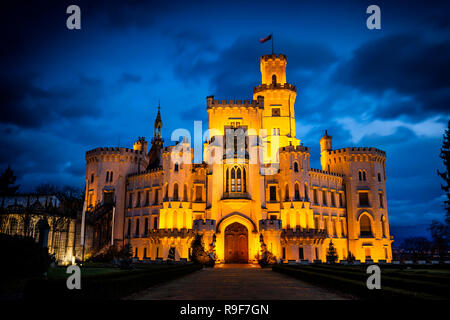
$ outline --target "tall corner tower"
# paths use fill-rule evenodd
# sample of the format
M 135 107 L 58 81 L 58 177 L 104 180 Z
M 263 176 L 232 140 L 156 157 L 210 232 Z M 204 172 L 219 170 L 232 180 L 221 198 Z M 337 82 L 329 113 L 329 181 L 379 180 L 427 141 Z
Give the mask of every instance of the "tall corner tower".
M 259 96 L 264 97 L 264 107 L 262 124 L 262 128 L 266 130 L 267 134 L 265 140 L 273 151 L 276 147 L 276 142 L 278 139 L 278 148 L 285 147 L 291 145 L 298 145 L 300 141 L 296 138 L 295 121 L 295 111 L 294 107 L 297 92 L 294 85 L 287 83 L 286 73 L 287 59 L 285 55 L 281 54 L 263 55 L 260 60 L 261 80 L 261 84 L 253 88 L 253 99 L 257 100 Z

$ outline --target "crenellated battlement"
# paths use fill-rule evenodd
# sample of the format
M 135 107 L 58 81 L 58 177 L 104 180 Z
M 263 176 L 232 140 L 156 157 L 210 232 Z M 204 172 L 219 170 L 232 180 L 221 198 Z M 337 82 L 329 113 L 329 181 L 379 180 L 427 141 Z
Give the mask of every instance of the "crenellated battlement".
M 302 145 L 299 145 L 295 146 L 288 146 L 280 148 L 280 153 L 286 152 L 284 153 L 293 152 L 304 152 L 309 153 L 310 151 L 309 147 L 307 147 Z
M 262 230 L 281 230 L 282 228 L 282 220 L 276 219 L 261 219 L 263 220 L 259 220 L 259 229 Z
M 331 157 L 342 156 L 347 156 L 348 158 L 352 158 L 357 161 L 369 161 L 373 160 L 378 161 L 386 161 L 386 152 L 382 150 L 376 148 L 370 147 L 349 147 L 333 150 L 326 150 L 327 154 Z M 348 160 L 350 159 L 345 159 Z
M 253 92 L 254 94 L 267 90 L 278 90 L 282 89 L 289 90 L 295 92 L 297 92 L 296 86 L 293 85 L 288 83 L 271 83 L 269 84 L 262 84 L 258 85 L 253 88 Z
M 144 158 L 147 156 L 145 152 L 140 150 L 135 150 L 131 148 L 120 147 L 100 147 L 87 151 L 85 157 L 87 162 L 98 159 L 98 157 L 106 157 L 111 156 L 111 159 L 122 156 L 130 156 L 140 158 Z
M 219 108 L 217 107 L 226 108 L 242 108 L 242 107 L 246 108 L 250 108 L 250 107 L 263 109 L 264 107 L 264 98 L 260 95 L 257 100 L 220 100 L 214 99 L 214 96 L 208 96 L 207 99 L 207 108 Z
M 322 169 L 311 168 L 309 171 L 310 173 L 314 174 L 327 175 L 327 176 L 342 177 L 340 178 L 344 177 L 344 175 L 327 171 L 321 170 Z
M 288 61 L 286 55 L 282 54 L 278 54 L 272 53 L 274 54 L 266 55 L 261 56 L 261 60 L 267 61 L 272 60 Z
M 200 219 L 198 220 L 194 220 L 193 223 L 193 230 L 196 231 L 215 231 L 216 229 L 216 220 L 206 219 L 207 220 Z

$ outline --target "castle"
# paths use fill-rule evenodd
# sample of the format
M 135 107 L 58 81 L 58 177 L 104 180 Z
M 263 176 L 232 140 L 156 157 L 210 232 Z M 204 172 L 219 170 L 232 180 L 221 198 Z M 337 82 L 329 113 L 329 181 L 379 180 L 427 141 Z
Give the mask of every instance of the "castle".
M 326 133 L 320 140 L 321 169 L 310 168 L 310 149 L 302 145 L 296 137 L 294 107 L 297 89 L 286 81 L 286 55 L 262 55 L 260 62 L 262 83 L 253 88 L 253 100 L 220 101 L 209 95 L 206 100 L 208 116 L 209 136 L 203 146 L 204 161 L 194 164 L 192 143 L 187 138 L 172 146 L 164 146 L 161 115 L 159 106 L 150 150 L 145 138 L 139 138 L 131 148 L 97 148 L 86 152 L 86 199 L 84 220 L 94 226 L 90 235 L 84 235 L 83 245 L 98 246 L 130 244 L 136 259 L 162 259 L 189 260 L 191 243 L 196 234 L 202 234 L 205 247 L 215 249 L 218 263 L 255 262 L 261 254 L 262 243 L 281 261 L 318 260 L 325 261 L 330 240 L 336 249 L 339 261 L 351 255 L 361 261 L 391 261 L 392 256 L 386 199 L 385 151 L 370 147 L 332 148 L 332 137 Z

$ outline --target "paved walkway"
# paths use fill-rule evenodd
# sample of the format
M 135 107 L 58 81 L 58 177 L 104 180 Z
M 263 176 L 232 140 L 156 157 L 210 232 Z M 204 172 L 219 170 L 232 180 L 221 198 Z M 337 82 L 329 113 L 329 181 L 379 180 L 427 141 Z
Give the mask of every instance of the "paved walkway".
M 349 298 L 309 284 L 289 276 L 274 272 L 270 269 L 262 269 L 256 265 L 218 265 L 214 268 L 207 268 L 187 275 L 183 277 L 152 287 L 128 298 L 140 300 L 221 300 L 245 300 L 260 299 L 297 300 L 308 299 L 315 300 L 332 299 L 332 300 Z

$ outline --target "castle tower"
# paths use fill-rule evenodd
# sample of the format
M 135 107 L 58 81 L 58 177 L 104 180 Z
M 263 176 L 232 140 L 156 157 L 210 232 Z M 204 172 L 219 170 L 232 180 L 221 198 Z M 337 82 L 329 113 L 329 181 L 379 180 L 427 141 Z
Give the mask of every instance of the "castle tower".
M 389 261 L 392 259 L 391 242 L 388 219 L 388 214 L 386 198 L 386 171 L 385 167 L 386 155 L 385 151 L 370 147 L 356 147 L 331 150 L 331 136 L 325 135 L 321 140 L 321 161 L 323 170 L 330 171 L 344 176 L 348 229 L 349 251 L 359 260 L 364 261 L 368 259 Z
M 328 169 L 330 169 L 328 165 L 327 164 L 327 151 L 331 151 L 332 149 L 332 137 L 327 134 L 327 130 L 325 130 L 325 135 L 321 138 L 320 142 L 321 158 L 321 162 L 322 170 L 327 171 L 331 171 Z
M 264 97 L 264 109 L 262 127 L 268 133 L 264 140 L 268 143 L 267 147 L 273 151 L 279 148 L 291 145 L 298 145 L 300 140 L 296 139 L 295 122 L 295 112 L 294 107 L 296 96 L 296 87 L 286 82 L 286 71 L 287 59 L 285 55 L 281 54 L 263 55 L 260 60 L 261 80 L 262 83 L 252 89 L 255 101 L 259 95 Z M 278 140 L 278 147 L 272 144 L 277 144 Z

